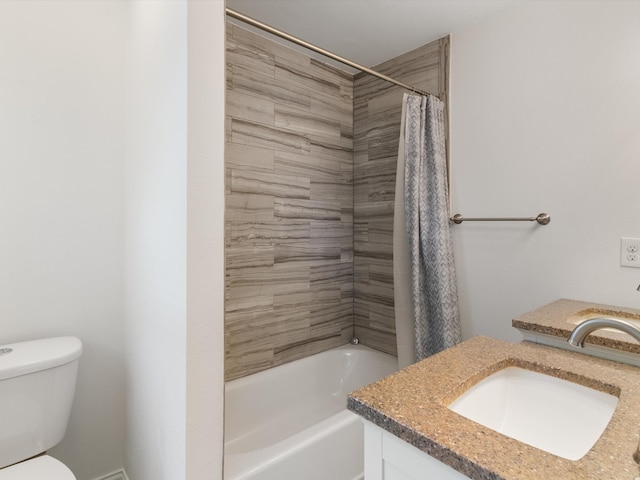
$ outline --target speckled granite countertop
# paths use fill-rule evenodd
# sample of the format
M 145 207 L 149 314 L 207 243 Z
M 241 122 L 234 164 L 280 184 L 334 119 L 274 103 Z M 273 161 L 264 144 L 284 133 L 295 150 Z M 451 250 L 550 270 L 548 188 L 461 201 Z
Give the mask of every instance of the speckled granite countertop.
M 619 318 L 640 320 L 640 310 L 601 304 L 597 304 L 574 300 L 561 299 L 513 319 L 512 324 L 515 328 L 563 338 L 568 338 L 571 332 L 576 326 L 576 321 L 605 316 L 610 316 Z M 585 344 L 592 344 L 606 347 L 617 350 L 640 354 L 640 344 L 629 335 L 619 332 L 604 330 L 596 330 L 585 339 Z
M 349 409 L 469 477 L 478 480 L 574 480 L 633 480 L 640 476 L 640 468 L 632 458 L 640 439 L 640 368 L 529 342 L 514 344 L 485 337 L 476 337 L 406 368 L 380 381 L 352 393 L 347 401 Z M 552 375 L 617 395 L 620 399 L 617 408 L 606 430 L 590 452 L 578 461 L 566 460 L 500 434 L 450 411 L 447 407 L 455 398 L 487 376 L 507 366 L 518 366 Z

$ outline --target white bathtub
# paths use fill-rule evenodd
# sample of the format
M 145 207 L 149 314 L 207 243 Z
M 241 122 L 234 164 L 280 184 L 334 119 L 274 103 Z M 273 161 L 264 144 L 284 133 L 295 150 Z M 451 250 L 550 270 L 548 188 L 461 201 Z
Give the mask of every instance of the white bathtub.
M 361 346 L 347 345 L 225 383 L 225 437 L 224 480 L 355 480 L 363 478 L 363 426 L 358 416 L 346 410 L 346 400 L 348 393 L 396 371 L 398 365 L 395 357 Z

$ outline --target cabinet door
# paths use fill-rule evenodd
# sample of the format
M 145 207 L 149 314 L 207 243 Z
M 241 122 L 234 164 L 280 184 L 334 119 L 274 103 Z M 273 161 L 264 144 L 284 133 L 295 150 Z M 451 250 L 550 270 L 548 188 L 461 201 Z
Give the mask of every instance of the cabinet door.
M 407 475 L 402 471 L 392 464 L 385 461 L 383 465 L 383 476 L 384 480 L 415 480 L 415 478 Z
M 365 421 L 365 480 L 470 480 L 468 477 L 417 449 L 409 444 L 369 422 Z

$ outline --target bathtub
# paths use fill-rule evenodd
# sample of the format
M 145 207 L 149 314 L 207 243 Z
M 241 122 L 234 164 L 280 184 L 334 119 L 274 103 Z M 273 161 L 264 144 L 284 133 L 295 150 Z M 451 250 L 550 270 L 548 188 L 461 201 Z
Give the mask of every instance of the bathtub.
M 363 425 L 358 416 L 346 410 L 346 400 L 348 393 L 394 372 L 398 368 L 397 358 L 362 346 L 345 345 L 340 347 L 238 379 L 227 382 L 225 386 L 225 435 L 224 480 L 357 480 L 363 478 Z

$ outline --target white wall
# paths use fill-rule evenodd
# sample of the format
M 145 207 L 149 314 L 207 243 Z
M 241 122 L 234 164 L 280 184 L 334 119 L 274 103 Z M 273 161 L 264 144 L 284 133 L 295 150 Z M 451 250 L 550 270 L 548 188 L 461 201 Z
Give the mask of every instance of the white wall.
M 127 414 L 126 421 L 126 468 L 130 477 L 137 480 L 173 480 L 183 478 L 185 461 L 186 280 L 187 104 L 187 2 L 163 2 L 133 2 L 131 6 L 130 72 L 127 91 L 128 109 L 125 196 L 125 336 L 127 362 L 126 383 Z
M 514 7 L 487 22 L 452 34 L 451 61 L 451 108 L 452 196 L 453 212 L 469 216 L 534 216 L 543 211 L 552 215 L 551 225 L 542 227 L 530 224 L 469 223 L 454 227 L 464 337 L 480 334 L 517 341 L 522 337 L 510 325 L 513 317 L 561 297 L 640 308 L 640 269 L 619 267 L 619 241 L 622 236 L 640 237 L 640 93 L 640 2 L 587 2 L 537 1 Z
M 43 1 L 6 1 L 0 3 L 0 217 L 3 227 L 0 236 L 0 344 L 55 335 L 77 335 L 84 343 L 75 402 L 67 436 L 51 453 L 69 465 L 79 480 L 91 480 L 122 468 L 127 457 L 130 478 L 138 480 L 221 478 L 222 438 L 223 213 L 224 57 L 223 0 L 205 2 Z M 187 55 L 193 58 L 192 79 L 187 87 Z M 187 139 L 187 99 L 191 132 Z M 125 399 L 128 411 L 125 443 Z
M 132 3 L 130 72 L 128 98 L 129 114 L 126 171 L 126 241 L 125 282 L 127 373 L 127 410 L 126 467 L 128 475 L 134 480 L 167 480 L 221 478 L 222 441 L 223 343 L 223 240 L 224 182 L 223 167 L 224 111 L 224 46 L 223 1 L 206 2 L 142 1 Z
M 74 469 L 79 479 L 85 480 L 121 467 L 123 462 L 122 442 L 124 437 L 122 281 L 122 162 L 124 150 L 124 81 L 126 29 L 126 11 L 122 2 L 30 1 L 0 1 L 0 272 L 0 343 L 60 335 L 76 335 L 83 341 L 84 351 L 80 364 L 75 402 L 66 439 L 51 452 Z
M 205 2 L 190 2 L 188 10 L 188 247 L 187 303 L 188 313 L 187 338 L 187 385 L 186 480 L 209 479 L 222 479 L 224 363 L 224 197 L 225 27 L 224 0 L 210 0 Z

